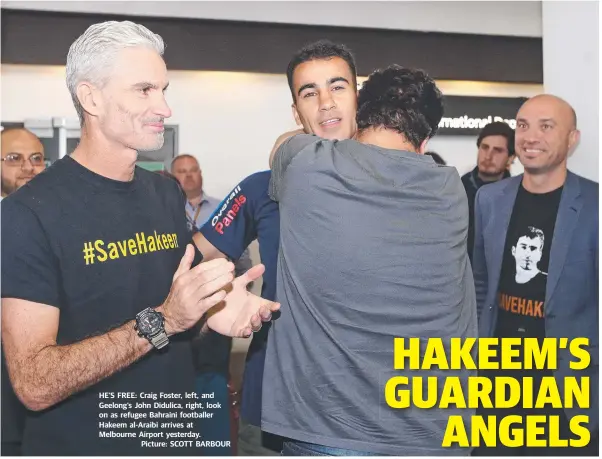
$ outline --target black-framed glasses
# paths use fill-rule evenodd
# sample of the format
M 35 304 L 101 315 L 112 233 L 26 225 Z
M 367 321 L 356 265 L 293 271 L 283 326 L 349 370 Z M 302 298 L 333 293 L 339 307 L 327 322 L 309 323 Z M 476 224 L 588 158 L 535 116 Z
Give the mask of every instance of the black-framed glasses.
M 6 165 L 12 167 L 22 167 L 25 161 L 28 160 L 33 167 L 40 167 L 45 165 L 45 159 L 43 154 L 39 153 L 35 153 L 26 158 L 22 155 L 17 153 L 11 153 L 0 159 Z

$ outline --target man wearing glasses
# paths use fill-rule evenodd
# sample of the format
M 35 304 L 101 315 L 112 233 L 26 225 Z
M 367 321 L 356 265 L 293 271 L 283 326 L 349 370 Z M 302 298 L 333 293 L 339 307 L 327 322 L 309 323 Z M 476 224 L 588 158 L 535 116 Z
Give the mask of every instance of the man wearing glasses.
M 1 136 L 1 159 L 2 163 L 1 172 L 1 197 L 4 198 L 28 182 L 35 176 L 45 169 L 45 165 L 44 148 L 38 137 L 26 129 L 22 128 L 15 128 L 2 131 Z

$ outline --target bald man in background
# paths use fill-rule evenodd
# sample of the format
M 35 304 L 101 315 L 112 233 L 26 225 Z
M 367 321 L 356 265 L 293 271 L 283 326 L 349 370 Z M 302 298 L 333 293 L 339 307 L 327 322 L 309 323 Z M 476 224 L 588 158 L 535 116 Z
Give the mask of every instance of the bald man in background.
M 45 169 L 44 147 L 38 137 L 26 129 L 22 128 L 4 129 L 1 134 L 1 200 L 28 182 L 34 177 Z M 26 409 L 16 397 L 9 380 L 2 350 L 1 377 L 1 430 L 1 447 L 0 454 L 4 456 L 20 455 L 21 441 L 26 414 Z M 5 225 L 3 229 L 9 230 Z
M 598 455 L 599 317 L 598 233 L 599 211 L 598 184 L 568 171 L 567 160 L 580 138 L 575 111 L 567 102 L 553 95 L 543 94 L 530 99 L 518 110 L 515 134 L 515 151 L 524 168 L 524 174 L 488 185 L 478 190 L 475 201 L 475 238 L 473 265 L 479 320 L 479 338 L 535 338 L 541 343 L 544 338 L 587 338 L 590 363 L 583 369 L 571 368 L 570 362 L 579 360 L 571 355 L 568 345 L 558 350 L 558 368 L 554 370 L 488 370 L 482 376 L 495 377 L 533 378 L 534 395 L 538 393 L 543 377 L 553 377 L 561 394 L 567 377 L 589 377 L 590 394 L 588 407 L 575 406 L 555 409 L 548 406 L 538 409 L 522 408 L 520 402 L 510 409 L 479 409 L 481 415 L 496 415 L 498 420 L 509 415 L 541 415 L 559 417 L 559 439 L 577 439 L 577 431 L 571 432 L 569 422 L 579 414 L 589 417 L 579 445 L 508 448 L 499 442 L 494 448 L 478 447 L 473 455 L 513 456 Z M 548 440 L 553 434 L 548 427 L 546 431 Z
M 34 177 L 45 169 L 44 147 L 38 137 L 28 130 L 24 128 L 4 129 L 1 134 L 1 159 L 2 163 L 1 174 L 1 194 L 2 198 L 7 196 L 28 182 Z

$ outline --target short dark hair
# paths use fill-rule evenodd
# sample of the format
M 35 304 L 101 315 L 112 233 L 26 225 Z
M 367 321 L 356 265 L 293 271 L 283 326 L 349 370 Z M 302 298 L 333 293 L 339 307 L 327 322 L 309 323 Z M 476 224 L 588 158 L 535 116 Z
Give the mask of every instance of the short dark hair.
M 357 122 L 358 132 L 370 127 L 382 127 L 400 132 L 417 150 L 425 139 L 433 137 L 436 133 L 440 121 L 443 115 L 443 108 L 442 95 L 435 82 L 427 73 L 422 70 L 404 68 L 398 65 L 392 65 L 385 69 L 374 71 L 363 84 L 359 92 L 358 101 Z
M 509 156 L 515 155 L 515 133 L 513 129 L 505 122 L 501 121 L 498 121 L 487 124 L 480 132 L 477 141 L 477 147 L 480 147 L 481 142 L 485 137 L 492 136 L 502 136 L 506 138 L 507 144 L 507 148 Z
M 336 44 L 328 40 L 323 39 L 306 45 L 295 53 L 288 65 L 287 70 L 287 77 L 290 90 L 294 101 L 296 101 L 296 96 L 293 87 L 293 75 L 296 68 L 302 63 L 315 60 L 326 59 L 330 59 L 334 57 L 338 57 L 344 60 L 348 65 L 354 78 L 353 82 L 354 90 L 357 85 L 357 71 L 354 57 L 349 49 L 344 45 L 340 44 Z
M 543 248 L 545 241 L 545 236 L 543 231 L 537 228 L 530 226 L 527 229 L 519 233 L 519 236 L 517 240 L 517 244 L 520 238 L 525 237 L 532 239 L 539 238 L 540 240 L 540 249 L 544 249 Z
M 440 165 L 446 165 L 446 163 L 440 155 L 433 151 L 427 151 L 429 152 L 425 152 L 425 155 L 431 156 L 435 162 L 436 163 Z

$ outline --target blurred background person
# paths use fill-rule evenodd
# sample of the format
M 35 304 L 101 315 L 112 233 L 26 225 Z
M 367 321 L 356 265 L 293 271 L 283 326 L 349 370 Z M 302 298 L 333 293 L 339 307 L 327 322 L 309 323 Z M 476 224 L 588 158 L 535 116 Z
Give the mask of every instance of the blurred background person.
M 208 195 L 203 191 L 203 178 L 202 171 L 197 159 L 193 156 L 189 154 L 181 154 L 174 158 L 171 165 L 171 173 L 164 171 L 164 175 L 168 174 L 176 179 L 179 183 L 187 198 L 185 211 L 189 230 L 194 233 L 198 232 L 203 225 L 217 208 L 220 204 L 221 200 Z M 241 274 L 252 267 L 252 264 L 248 249 L 235 261 L 236 271 L 237 275 Z
M 196 232 L 207 219 L 219 204 L 220 200 L 205 194 L 203 190 L 203 178 L 201 169 L 197 160 L 194 156 L 187 154 L 182 154 L 175 157 L 171 165 L 171 174 L 177 179 L 185 193 L 187 198 L 186 209 L 186 214 L 189 230 Z
M 506 122 L 493 122 L 485 126 L 479 134 L 477 141 L 478 152 L 477 157 L 477 165 L 473 170 L 462 176 L 462 182 L 466 191 L 469 207 L 468 251 L 470 260 L 472 261 L 474 238 L 474 204 L 477 191 L 484 185 L 510 177 L 509 168 L 515 158 L 514 131 Z
M 38 137 L 28 130 L 24 128 L 12 128 L 1 131 L 1 159 L 2 163 L 1 172 L 1 197 L 4 198 L 28 182 L 34 177 L 45 169 L 45 163 L 44 148 Z

